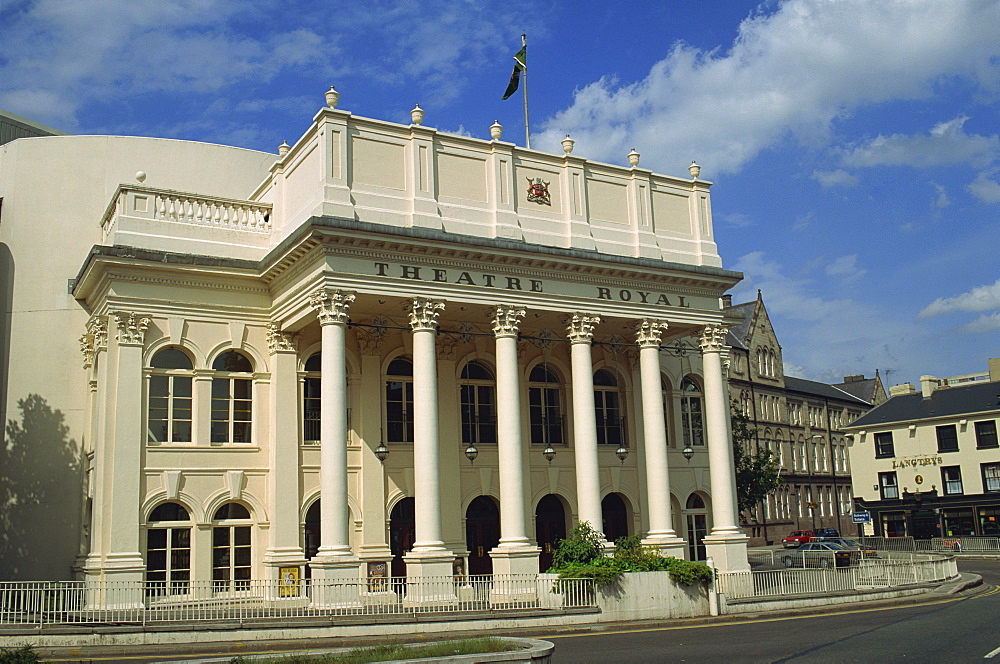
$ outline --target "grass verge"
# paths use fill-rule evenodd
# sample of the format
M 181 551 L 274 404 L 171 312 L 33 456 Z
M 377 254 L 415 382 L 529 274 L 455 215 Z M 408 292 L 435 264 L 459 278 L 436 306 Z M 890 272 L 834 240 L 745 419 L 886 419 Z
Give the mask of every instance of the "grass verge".
M 512 651 L 518 649 L 517 645 L 496 637 L 475 638 L 418 645 L 394 643 L 356 648 L 343 653 L 323 655 L 295 655 L 284 657 L 237 657 L 230 660 L 230 664 L 363 664 L 404 659 L 428 658 L 461 655 Z

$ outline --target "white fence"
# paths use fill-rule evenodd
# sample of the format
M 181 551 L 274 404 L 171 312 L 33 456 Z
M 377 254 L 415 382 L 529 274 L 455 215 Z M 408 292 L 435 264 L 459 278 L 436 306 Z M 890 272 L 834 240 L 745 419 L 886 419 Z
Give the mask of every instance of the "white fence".
M 140 624 L 221 621 L 261 621 L 298 618 L 395 615 L 462 612 L 496 612 L 530 609 L 569 609 L 597 607 L 593 579 L 555 579 L 529 575 L 472 575 L 411 580 L 404 578 L 384 578 L 344 582 L 303 581 L 296 584 L 262 581 L 245 581 L 221 584 L 213 582 L 137 583 L 84 581 L 80 582 L 0 582 L 0 626 L 38 626 L 64 624 Z
M 864 559 L 852 566 L 829 569 L 785 569 L 728 573 L 720 573 L 717 580 L 717 592 L 724 593 L 728 599 L 806 595 L 835 592 L 868 590 L 949 580 L 957 576 L 957 564 L 953 557 L 931 554 L 896 554 L 884 559 Z
M 855 539 L 866 546 L 880 550 L 891 551 L 939 551 L 1000 553 L 1000 537 L 957 537 L 935 538 L 927 540 L 915 540 L 911 537 L 860 537 Z

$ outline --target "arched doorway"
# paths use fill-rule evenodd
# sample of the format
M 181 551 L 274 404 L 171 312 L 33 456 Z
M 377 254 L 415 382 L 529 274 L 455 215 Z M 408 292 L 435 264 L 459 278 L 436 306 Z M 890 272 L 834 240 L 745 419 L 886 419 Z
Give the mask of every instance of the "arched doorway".
M 321 512 L 320 503 L 321 499 L 317 499 L 312 504 L 307 511 L 304 527 L 303 540 L 303 548 L 306 560 L 309 561 L 317 554 L 321 541 Z M 305 578 L 311 578 L 311 566 L 307 564 L 305 570 Z
M 495 501 L 490 496 L 479 496 L 470 503 L 466 513 L 466 521 L 467 547 L 469 551 L 468 566 L 469 574 L 492 574 L 492 562 L 488 552 L 499 544 L 500 534 L 500 516 L 499 509 Z
M 616 493 L 610 493 L 602 500 L 603 530 L 605 538 L 608 542 L 614 542 L 618 539 L 629 535 L 629 511 L 622 496 Z
M 698 493 L 692 493 L 688 498 L 686 504 L 686 510 L 688 549 L 688 559 L 694 561 L 702 561 L 706 559 L 706 552 L 703 540 L 707 533 L 707 512 L 704 500 Z
M 389 525 L 391 561 L 391 577 L 406 577 L 406 565 L 401 556 L 412 549 L 415 541 L 415 515 L 414 500 L 411 496 L 398 501 L 391 511 Z
M 557 541 L 566 537 L 566 528 L 565 511 L 561 500 L 555 494 L 548 494 L 541 499 L 536 508 L 536 541 L 541 550 L 539 560 L 539 572 L 545 572 L 551 566 L 555 547 Z

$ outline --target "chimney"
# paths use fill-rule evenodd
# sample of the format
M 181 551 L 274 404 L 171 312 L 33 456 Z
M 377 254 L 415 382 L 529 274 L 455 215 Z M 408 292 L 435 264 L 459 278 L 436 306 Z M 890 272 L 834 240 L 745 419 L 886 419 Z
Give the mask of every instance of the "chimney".
M 1000 381 L 1000 358 L 991 358 L 988 360 L 989 374 L 989 382 L 996 382 Z
M 890 386 L 889 393 L 890 398 L 897 396 L 915 394 L 915 389 L 913 384 L 909 383 L 905 383 L 900 385 Z
M 852 375 L 844 376 L 843 383 L 848 383 L 864 381 L 865 379 L 864 374 L 858 375 Z
M 732 307 L 732 294 L 724 294 L 722 297 L 722 302 L 723 308 L 727 308 Z
M 924 375 L 920 377 L 921 391 L 924 398 L 930 397 L 935 389 L 940 385 L 939 380 L 935 377 L 931 375 Z

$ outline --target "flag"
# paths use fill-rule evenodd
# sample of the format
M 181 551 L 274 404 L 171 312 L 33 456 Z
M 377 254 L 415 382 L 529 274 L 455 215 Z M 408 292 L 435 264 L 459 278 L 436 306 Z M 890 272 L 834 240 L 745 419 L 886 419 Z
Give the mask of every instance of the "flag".
M 519 84 L 521 72 L 526 70 L 526 46 L 522 46 L 519 52 L 514 57 L 515 63 L 509 83 L 502 99 L 506 100 L 517 91 Z

